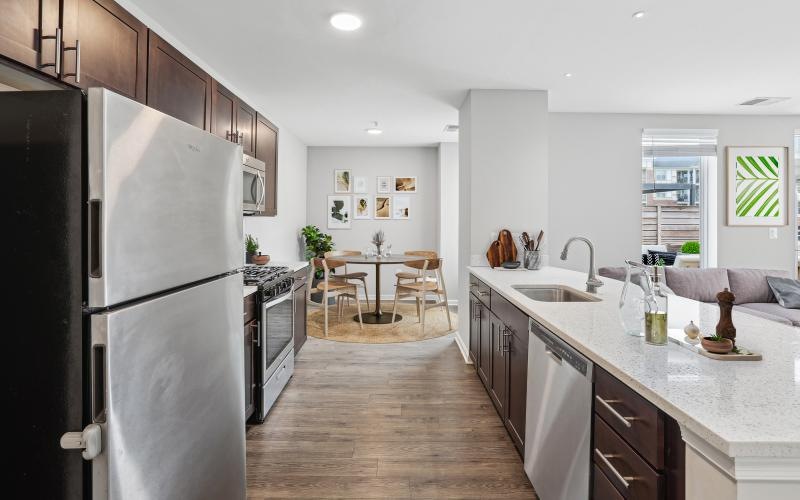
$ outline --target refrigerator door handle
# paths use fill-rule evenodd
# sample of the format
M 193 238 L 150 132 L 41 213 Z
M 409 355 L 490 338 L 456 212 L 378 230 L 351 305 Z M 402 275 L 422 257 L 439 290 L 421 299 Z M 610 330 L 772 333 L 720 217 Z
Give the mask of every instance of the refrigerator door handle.
M 60 440 L 60 444 L 61 448 L 67 450 L 74 449 L 78 449 L 82 450 L 82 457 L 86 460 L 92 460 L 98 456 L 102 450 L 102 434 L 100 425 L 96 424 L 90 424 L 86 426 L 82 432 L 68 432 L 63 434 Z
M 88 246 L 89 262 L 89 273 L 91 278 L 102 278 L 103 273 L 102 258 L 102 214 L 102 201 L 98 199 L 89 200 L 89 242 Z

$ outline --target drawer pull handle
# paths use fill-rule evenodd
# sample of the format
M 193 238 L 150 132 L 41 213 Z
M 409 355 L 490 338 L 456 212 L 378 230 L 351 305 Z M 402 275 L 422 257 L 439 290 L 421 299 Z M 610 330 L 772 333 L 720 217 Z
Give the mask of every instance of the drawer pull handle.
M 610 462 L 609 458 L 619 458 L 619 455 L 609 454 L 603 454 L 599 449 L 595 448 L 594 452 L 597 457 L 601 460 L 617 479 L 620 483 L 621 482 L 625 489 L 629 489 L 630 483 L 631 481 L 635 480 L 635 477 L 629 476 L 623 476 Z
M 485 296 L 490 295 L 490 292 L 481 290 L 477 293 L 481 296 Z
M 634 417 L 626 417 L 622 415 L 612 407 L 610 403 L 619 403 L 619 400 L 605 400 L 596 394 L 595 399 L 611 413 L 615 417 L 628 428 L 632 427 L 631 421 L 637 419 Z

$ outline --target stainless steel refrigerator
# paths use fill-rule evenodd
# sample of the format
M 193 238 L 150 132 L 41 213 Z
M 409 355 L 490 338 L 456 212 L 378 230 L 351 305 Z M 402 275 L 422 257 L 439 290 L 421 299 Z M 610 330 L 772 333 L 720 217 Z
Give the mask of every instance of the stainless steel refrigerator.
M 6 402 L 12 416 L 7 449 L 15 452 L 7 468 L 5 492 L 15 498 L 82 499 L 232 499 L 245 497 L 244 378 L 242 328 L 242 278 L 238 271 L 243 265 L 241 147 L 104 89 L 91 89 L 85 94 L 78 91 L 0 92 L 0 160 L 2 164 L 6 279 L 5 330 Z

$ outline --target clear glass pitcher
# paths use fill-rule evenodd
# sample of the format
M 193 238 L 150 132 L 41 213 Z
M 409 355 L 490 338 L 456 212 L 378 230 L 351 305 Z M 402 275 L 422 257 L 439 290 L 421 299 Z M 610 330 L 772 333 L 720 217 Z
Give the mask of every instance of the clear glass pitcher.
M 645 311 L 649 308 L 647 303 L 653 292 L 653 284 L 646 265 L 628 260 L 626 264 L 626 276 L 619 302 L 619 309 L 620 319 L 626 333 L 633 336 L 641 337 L 645 336 Z

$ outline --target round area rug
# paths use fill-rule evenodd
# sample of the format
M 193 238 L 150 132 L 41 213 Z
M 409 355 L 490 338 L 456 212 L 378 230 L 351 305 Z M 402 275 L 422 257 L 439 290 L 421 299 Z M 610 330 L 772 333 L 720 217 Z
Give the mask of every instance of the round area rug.
M 421 331 L 415 304 L 398 304 L 398 314 L 402 315 L 403 319 L 395 323 L 378 325 L 364 323 L 363 331 L 359 327 L 359 323 L 352 318 L 358 313 L 352 301 L 350 306 L 344 308 L 341 320 L 337 315 L 337 306 L 331 305 L 329 311 L 329 322 L 328 337 L 324 336 L 324 312 L 322 308 L 309 305 L 307 321 L 307 331 L 309 336 L 325 340 L 356 343 L 373 343 L 377 344 L 411 342 L 429 339 L 443 336 L 457 329 L 457 313 L 451 310 L 452 329 L 448 327 L 447 315 L 443 307 L 430 308 L 426 313 L 425 333 Z M 393 306 L 392 301 L 382 302 L 382 308 L 385 314 L 391 315 Z M 366 307 L 366 303 L 362 300 L 362 313 L 372 311 Z

